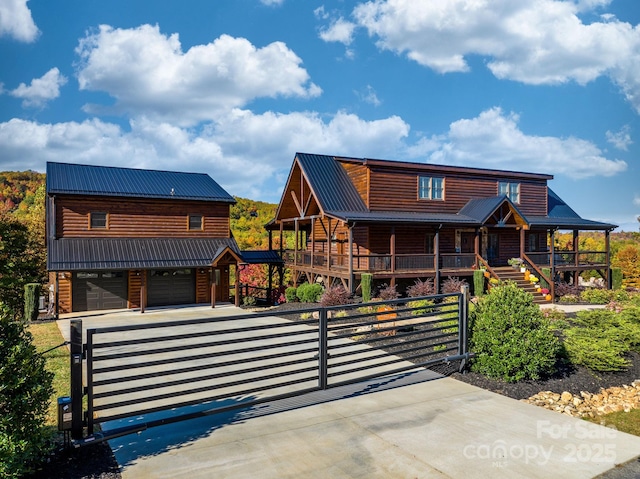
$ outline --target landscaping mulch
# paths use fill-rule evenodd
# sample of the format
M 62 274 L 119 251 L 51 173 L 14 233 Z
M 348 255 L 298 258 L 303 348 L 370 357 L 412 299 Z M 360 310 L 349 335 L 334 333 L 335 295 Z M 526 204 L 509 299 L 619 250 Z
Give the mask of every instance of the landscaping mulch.
M 610 373 L 596 373 L 580 366 L 575 367 L 559 360 L 554 374 L 536 381 L 523 381 L 511 383 L 490 379 L 482 375 L 471 372 L 459 373 L 457 370 L 458 364 L 454 363 L 435 366 L 434 370 L 466 383 L 518 400 L 527 398 L 542 391 L 551 391 L 561 394 L 564 390 L 576 395 L 582 391 L 597 393 L 603 388 L 627 385 L 640 378 L 640 355 L 632 352 L 628 358 L 631 366 L 625 371 Z M 58 453 L 39 471 L 25 479 L 121 479 L 117 463 L 107 442 L 82 448 L 63 451 Z M 310 309 L 311 305 L 300 303 L 286 303 L 276 307 L 266 308 L 250 308 L 255 311 L 275 312 L 288 319 L 295 319 L 299 317 L 295 312 L 301 309 Z M 430 346 L 429 340 L 425 338 L 425 346 Z M 385 347 L 378 343 L 377 347 Z

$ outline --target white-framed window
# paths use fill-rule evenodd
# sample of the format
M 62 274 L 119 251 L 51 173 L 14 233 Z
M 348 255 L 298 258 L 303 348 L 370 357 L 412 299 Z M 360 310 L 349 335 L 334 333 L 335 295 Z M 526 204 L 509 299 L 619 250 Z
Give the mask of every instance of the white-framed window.
M 513 203 L 518 204 L 520 203 L 520 182 L 499 182 L 498 187 L 498 195 L 506 195 Z
M 420 176 L 419 179 L 419 199 L 438 200 L 444 200 L 444 178 L 438 177 L 424 177 Z
M 92 211 L 89 216 L 90 216 L 89 221 L 89 229 L 108 229 L 108 216 L 106 212 Z

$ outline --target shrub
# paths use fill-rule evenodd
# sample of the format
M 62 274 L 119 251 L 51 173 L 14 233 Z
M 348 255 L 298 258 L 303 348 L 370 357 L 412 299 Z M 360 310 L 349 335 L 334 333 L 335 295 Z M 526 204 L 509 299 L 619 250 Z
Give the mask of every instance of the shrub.
M 39 310 L 40 283 L 29 283 L 25 285 L 24 298 L 24 317 L 25 321 L 37 321 Z
M 295 287 L 287 287 L 285 291 L 285 294 L 286 302 L 291 303 L 291 302 L 295 302 L 298 300 L 297 293 L 297 288 Z
M 541 287 L 546 289 L 550 289 L 550 285 L 545 279 L 541 277 L 540 280 L 540 285 Z M 541 268 L 542 274 L 543 272 L 544 277 L 551 278 L 551 269 L 549 268 Z
M 466 280 L 462 280 L 457 277 L 448 277 L 442 284 L 442 294 L 460 293 L 463 286 L 469 286 Z
M 322 295 L 323 289 L 321 285 L 316 283 L 312 284 L 308 283 L 304 283 L 297 288 L 296 294 L 298 299 L 302 302 L 314 303 L 318 301 L 321 295 Z
M 377 298 L 384 301 L 397 299 L 400 296 L 396 289 L 396 285 L 390 286 L 383 284 L 378 292 Z
M 485 280 L 484 271 L 480 270 L 476 270 L 473 275 L 474 293 L 477 296 L 481 296 L 484 294 Z
M 578 303 L 579 299 L 580 298 L 576 295 L 571 294 L 567 294 L 561 297 L 560 298 L 560 302 L 563 303 L 573 304 L 574 303 Z
M 362 300 L 365 303 L 371 300 L 372 281 L 373 275 L 370 273 L 362 273 L 361 278 Z
M 562 281 L 556 282 L 555 289 L 555 295 L 561 298 L 567 295 L 571 295 L 578 296 L 584 288 L 576 285 L 572 285 Z
M 613 296 L 611 291 L 605 289 L 595 288 L 588 288 L 580 293 L 580 299 L 585 302 L 593 304 L 608 304 L 612 300 Z
M 33 342 L 33 338 L 26 328 L 26 323 L 11 321 L 9 312 L 2 310 L 0 320 L 0 390 L 0 478 L 16 478 L 32 470 L 49 450 L 50 438 L 44 423 L 50 397 L 53 391 L 52 386 L 53 374 L 45 370 L 45 359 L 37 352 Z
M 351 295 L 343 286 L 339 285 L 337 286 L 330 287 L 325 290 L 320 299 L 320 303 L 322 307 L 327 307 L 334 306 L 343 305 L 351 303 Z
M 257 302 L 256 298 L 252 296 L 246 296 L 244 297 L 243 298 L 243 305 L 251 307 L 251 306 L 255 306 Z
M 407 307 L 412 308 L 411 315 L 421 315 L 429 313 L 434 311 L 433 304 L 434 306 L 434 302 L 430 300 L 423 299 L 421 300 L 415 300 L 407 302 Z
M 435 291 L 433 279 L 428 278 L 424 281 L 419 279 L 415 281 L 414 285 L 407 287 L 407 297 L 421 297 L 433 295 Z
M 336 312 L 334 316 L 336 318 L 343 318 L 348 317 L 348 312 L 345 310 L 340 310 Z
M 512 382 L 528 379 L 536 379 L 551 370 L 555 363 L 559 348 L 559 342 L 553 333 L 549 321 L 545 319 L 538 306 L 533 303 L 533 297 L 511 281 L 495 287 L 478 301 L 476 308 L 470 313 L 470 350 L 477 354 L 472 363 L 473 370 L 493 378 L 500 378 L 508 382 Z
M 623 277 L 623 273 L 621 268 L 612 268 L 611 271 L 611 275 L 612 289 L 615 290 L 620 290 L 622 287 Z

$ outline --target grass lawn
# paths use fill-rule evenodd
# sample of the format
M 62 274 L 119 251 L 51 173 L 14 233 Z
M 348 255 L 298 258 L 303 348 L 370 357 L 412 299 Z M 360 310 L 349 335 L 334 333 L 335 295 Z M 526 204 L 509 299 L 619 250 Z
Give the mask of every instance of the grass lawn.
M 640 437 L 640 409 L 634 409 L 629 412 L 617 412 L 591 419 L 591 422 L 602 424 L 608 427 L 611 427 L 623 432 L 635 435 Z
M 69 351 L 67 346 L 64 346 L 45 353 L 46 363 L 47 370 L 54 373 L 55 376 L 53 382 L 54 391 L 50 401 L 46 424 L 57 428 L 57 398 L 61 396 L 69 396 L 70 392 L 70 366 Z M 61 334 L 55 322 L 47 322 L 45 323 L 32 323 L 28 328 L 34 338 L 34 343 L 39 351 L 46 351 L 63 343 L 64 339 Z

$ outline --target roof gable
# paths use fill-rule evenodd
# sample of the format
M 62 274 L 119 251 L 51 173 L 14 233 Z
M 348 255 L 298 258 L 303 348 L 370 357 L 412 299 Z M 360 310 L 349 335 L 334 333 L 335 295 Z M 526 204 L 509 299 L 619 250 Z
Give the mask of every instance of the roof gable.
M 497 212 L 500 216 L 496 218 L 496 223 L 499 227 L 508 224 L 524 225 L 528 223 L 525 216 L 521 213 L 512 201 L 506 195 L 501 196 L 471 200 L 459 211 L 459 215 L 473 218 L 481 224 L 486 224 Z
M 46 180 L 48 194 L 63 194 L 128 197 L 179 199 L 235 203 L 234 198 L 207 174 L 110 167 L 48 162 Z

